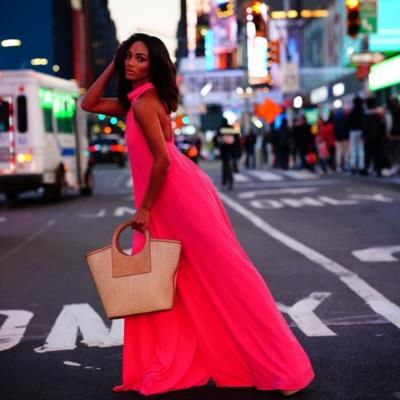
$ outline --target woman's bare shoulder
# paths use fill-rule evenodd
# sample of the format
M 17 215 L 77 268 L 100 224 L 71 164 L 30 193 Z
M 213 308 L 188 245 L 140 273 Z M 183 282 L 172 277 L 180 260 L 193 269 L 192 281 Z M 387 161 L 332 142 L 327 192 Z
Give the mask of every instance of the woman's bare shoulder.
M 157 114 L 162 113 L 166 113 L 166 110 L 160 98 L 155 89 L 149 89 L 144 93 L 134 102 L 133 107 L 134 112 L 136 117 L 140 117 L 142 115 L 147 115 L 157 113 Z

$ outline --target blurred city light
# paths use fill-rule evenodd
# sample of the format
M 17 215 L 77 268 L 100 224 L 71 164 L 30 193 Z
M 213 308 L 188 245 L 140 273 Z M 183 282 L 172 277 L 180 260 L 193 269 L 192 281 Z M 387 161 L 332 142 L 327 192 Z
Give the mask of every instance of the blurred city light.
M 6 39 L 1 41 L 1 46 L 4 47 L 17 47 L 22 45 L 22 44 L 21 40 L 17 39 Z
M 300 96 L 296 96 L 293 101 L 293 107 L 297 109 L 301 108 L 303 105 L 303 98 Z
M 213 86 L 214 85 L 210 82 L 209 82 L 201 89 L 200 93 L 202 96 L 206 96 L 211 90 Z
M 33 58 L 35 59 L 31 59 L 31 65 L 35 66 L 46 65 L 48 64 L 48 59 L 44 58 Z

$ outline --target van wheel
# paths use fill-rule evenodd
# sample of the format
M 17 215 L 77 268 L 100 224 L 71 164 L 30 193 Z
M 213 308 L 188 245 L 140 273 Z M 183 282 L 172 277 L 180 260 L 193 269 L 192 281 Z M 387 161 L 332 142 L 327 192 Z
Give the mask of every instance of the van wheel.
M 85 177 L 85 186 L 79 190 L 82 196 L 88 196 L 92 195 L 94 187 L 94 176 L 91 168 L 86 172 Z
M 44 194 L 45 198 L 51 201 L 53 201 L 60 202 L 64 200 L 66 196 L 67 184 L 65 175 L 65 171 L 61 167 L 57 172 L 56 180 L 56 184 L 52 185 L 46 185 Z

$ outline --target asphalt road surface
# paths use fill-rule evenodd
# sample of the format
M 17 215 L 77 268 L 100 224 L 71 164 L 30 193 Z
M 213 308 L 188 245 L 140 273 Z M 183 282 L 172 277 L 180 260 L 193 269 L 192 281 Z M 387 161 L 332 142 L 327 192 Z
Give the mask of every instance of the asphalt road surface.
M 368 185 L 342 178 L 338 175 L 318 176 L 305 172 L 261 171 L 243 171 L 235 177 L 234 191 L 221 188 L 219 166 L 212 164 L 204 167 L 217 184 L 240 241 L 266 280 L 281 310 L 313 362 L 317 377 L 308 388 L 292 398 L 307 400 L 400 399 L 400 191 L 387 187 Z M 13 204 L 8 204 L 0 197 L 0 400 L 24 399 L 63 400 L 143 399 L 136 393 L 115 394 L 111 392 L 113 386 L 121 383 L 122 321 L 109 322 L 104 313 L 84 258 L 85 252 L 109 243 L 112 231 L 122 221 L 131 217 L 134 211 L 130 170 L 103 165 L 95 170 L 96 188 L 93 197 L 80 197 L 72 192 L 64 203 L 48 203 L 35 194 L 26 194 Z M 218 389 L 211 384 L 206 387 L 161 395 L 156 398 L 172 400 L 201 400 L 205 399 L 254 400 L 283 398 L 276 392 L 263 392 L 250 389 Z M 129 246 L 129 232 L 124 232 L 122 242 L 124 248 Z

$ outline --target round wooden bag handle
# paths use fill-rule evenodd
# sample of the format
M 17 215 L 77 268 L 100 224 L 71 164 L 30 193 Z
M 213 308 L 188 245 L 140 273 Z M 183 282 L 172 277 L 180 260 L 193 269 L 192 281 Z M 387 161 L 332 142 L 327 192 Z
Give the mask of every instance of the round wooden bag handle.
M 119 240 L 121 234 L 124 229 L 131 225 L 131 221 L 129 220 L 121 223 L 115 230 L 113 234 L 111 246 L 112 262 L 112 274 L 114 278 L 124 276 L 151 272 L 150 234 L 148 230 L 145 231 L 145 244 L 141 251 L 134 255 L 128 255 L 124 253 L 120 245 Z

